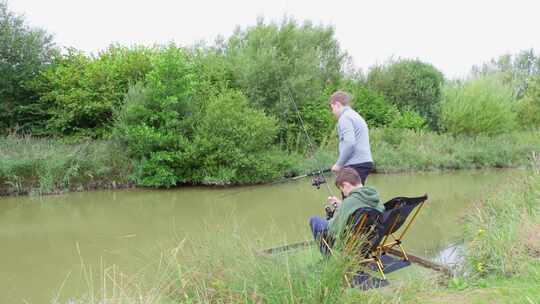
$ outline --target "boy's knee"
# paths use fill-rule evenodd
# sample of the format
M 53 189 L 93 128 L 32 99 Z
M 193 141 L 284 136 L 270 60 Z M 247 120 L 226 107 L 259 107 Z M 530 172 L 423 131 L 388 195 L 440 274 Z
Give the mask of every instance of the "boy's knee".
M 315 216 L 311 216 L 313 217 L 310 217 L 309 221 L 309 225 L 312 229 L 312 231 L 315 226 L 317 222 L 317 217 Z

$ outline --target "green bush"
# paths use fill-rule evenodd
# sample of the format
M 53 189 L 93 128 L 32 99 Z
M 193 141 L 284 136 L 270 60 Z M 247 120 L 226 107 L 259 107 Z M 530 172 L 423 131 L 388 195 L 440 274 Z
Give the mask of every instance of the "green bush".
M 46 110 L 39 104 L 37 95 L 31 83 L 33 78 L 49 65 L 58 52 L 53 42 L 52 36 L 42 29 L 30 27 L 25 21 L 23 16 L 19 16 L 8 10 L 7 3 L 2 0 L 0 4 L 0 133 L 5 133 L 8 128 L 21 128 L 25 131 L 29 130 L 38 132 L 42 129 L 47 118 Z
M 414 111 L 410 110 L 406 110 L 398 115 L 394 119 L 389 126 L 393 128 L 404 129 L 421 130 L 426 128 L 427 124 L 425 119 L 418 113 Z
M 261 111 L 250 108 L 246 98 L 238 92 L 228 91 L 211 100 L 199 122 L 194 139 L 194 147 L 198 162 L 199 168 L 194 174 L 193 180 L 205 184 L 240 183 L 250 183 L 268 181 L 280 177 L 288 165 L 286 161 L 287 157 L 284 153 L 273 147 L 277 133 L 277 125 L 275 119 L 267 116 Z
M 292 98 L 302 112 L 306 114 L 305 122 L 310 129 L 328 129 L 330 125 L 320 126 L 321 122 L 317 115 L 320 111 L 319 107 L 327 110 L 327 99 L 332 90 L 336 88 L 342 77 L 342 69 L 347 55 L 340 49 L 332 28 L 314 25 L 306 21 L 301 25 L 290 19 L 284 19 L 281 24 L 267 24 L 260 20 L 257 25 L 243 30 L 238 30 L 227 42 L 224 50 L 232 68 L 234 79 L 232 86 L 242 92 L 252 104 L 265 110 L 265 112 L 277 118 L 279 125 L 278 138 L 290 147 L 298 146 L 295 140 L 300 138 L 301 129 L 295 111 Z M 315 141 L 320 142 L 323 138 L 323 134 L 315 134 Z M 305 113 L 313 110 L 315 114 Z
M 441 106 L 441 111 L 440 124 L 443 129 L 453 134 L 462 134 L 471 135 L 480 134 L 493 135 L 513 131 L 516 126 L 516 116 L 513 110 L 513 94 L 511 88 L 500 83 L 497 79 L 489 77 L 474 79 L 464 83 L 456 83 L 448 85 L 444 88 L 443 99 Z
M 152 69 L 151 60 L 154 50 L 141 47 L 127 48 L 118 46 L 113 46 L 95 57 L 89 57 L 78 51 L 70 49 L 67 54 L 60 58 L 35 81 L 35 85 L 41 93 L 40 100 L 49 110 L 51 117 L 48 122 L 49 134 L 64 136 L 88 136 L 96 138 L 109 137 L 113 118 L 113 111 L 121 106 L 124 95 L 128 89 L 129 85 L 144 79 L 147 73 Z
M 385 97 L 364 85 L 356 83 L 349 83 L 346 87 L 346 91 L 351 94 L 352 100 L 352 106 L 366 121 L 370 127 L 381 127 L 389 125 L 398 117 L 400 113 L 396 106 L 386 101 Z
M 519 122 L 523 128 L 528 129 L 536 129 L 540 127 L 540 76 L 536 76 L 529 79 L 527 90 L 525 92 L 524 98 L 519 101 L 517 107 L 518 114 L 518 118 Z
M 115 128 L 115 137 L 127 147 L 136 164 L 133 178 L 139 185 L 152 186 L 171 186 L 181 183 L 223 184 L 230 183 L 249 183 L 265 181 L 278 177 L 288 165 L 286 155 L 273 147 L 276 140 L 277 128 L 275 120 L 267 116 L 260 110 L 251 108 L 246 99 L 241 93 L 227 89 L 224 73 L 222 69 L 217 69 L 206 75 L 199 75 L 199 67 L 208 67 L 207 63 L 221 60 L 213 54 L 199 54 L 195 56 L 214 56 L 212 57 L 192 57 L 184 50 L 170 45 L 153 58 L 153 70 L 149 73 L 145 84 L 141 83 L 131 88 L 126 96 L 125 103 L 118 113 Z M 213 88 L 213 92 L 208 92 L 206 88 Z
M 369 71 L 367 82 L 369 87 L 378 92 L 382 93 L 389 102 L 397 106 L 399 110 L 403 111 L 408 110 L 413 110 L 419 113 L 429 122 L 430 126 L 435 127 L 437 118 L 435 112 L 436 108 L 441 96 L 441 87 L 444 80 L 443 74 L 432 65 L 423 62 L 419 60 L 401 59 L 396 61 L 392 60 L 383 65 L 374 67 Z
M 345 86 L 345 91 L 351 94 L 352 100 L 352 106 L 357 112 L 361 114 L 368 124 L 370 128 L 377 127 L 388 127 L 402 129 L 413 129 L 418 130 L 423 129 L 426 125 L 426 120 L 419 114 L 412 110 L 405 110 L 402 112 L 394 105 L 388 102 L 383 95 L 374 91 L 362 83 L 353 81 L 348 81 Z
M 126 96 L 124 104 L 116 115 L 115 138 L 128 148 L 129 154 L 137 161 L 133 178 L 138 184 L 148 186 L 171 186 L 181 182 L 188 182 L 193 174 L 193 155 L 190 137 L 193 132 L 193 111 L 194 105 L 191 103 L 197 81 L 197 77 L 185 51 L 170 44 L 153 59 L 153 70 L 148 74 L 146 88 L 142 83 L 131 88 Z

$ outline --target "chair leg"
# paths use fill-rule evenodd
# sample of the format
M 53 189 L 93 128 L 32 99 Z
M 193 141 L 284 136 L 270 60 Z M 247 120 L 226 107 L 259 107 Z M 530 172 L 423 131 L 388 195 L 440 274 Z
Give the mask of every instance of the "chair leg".
M 404 260 L 407 260 L 408 262 L 409 259 L 405 250 L 401 244 L 398 244 L 399 247 L 403 256 Z
M 383 280 L 386 280 L 386 277 L 384 273 L 383 266 L 382 262 L 381 262 L 380 258 L 376 257 L 375 260 L 376 263 L 380 274 L 381 274 Z
M 344 276 L 344 278 L 348 287 L 348 288 L 352 288 L 352 286 L 348 277 L 348 276 L 347 272 Z

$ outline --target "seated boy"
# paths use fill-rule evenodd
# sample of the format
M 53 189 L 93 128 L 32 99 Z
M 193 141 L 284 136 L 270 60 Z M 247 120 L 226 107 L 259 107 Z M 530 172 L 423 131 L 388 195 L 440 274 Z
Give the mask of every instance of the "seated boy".
M 315 239 L 319 240 L 327 235 L 335 239 L 341 232 L 344 228 L 350 216 L 359 208 L 371 208 L 376 210 L 381 213 L 384 212 L 384 206 L 380 199 L 377 191 L 371 187 L 364 187 L 358 174 L 354 169 L 346 167 L 337 172 L 335 184 L 341 190 L 346 198 L 341 202 L 334 196 L 328 197 L 328 203 L 337 206 L 333 216 L 330 220 L 326 220 L 320 217 L 316 216 L 310 218 L 310 225 L 312 233 Z M 326 255 L 327 251 L 325 244 L 321 242 L 321 252 Z

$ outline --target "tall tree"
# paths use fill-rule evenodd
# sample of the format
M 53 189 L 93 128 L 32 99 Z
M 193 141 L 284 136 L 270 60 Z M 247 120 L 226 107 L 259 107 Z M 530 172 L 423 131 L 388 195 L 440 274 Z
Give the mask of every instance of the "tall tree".
M 50 63 L 57 52 L 52 36 L 42 29 L 29 26 L 25 21 L 24 17 L 9 11 L 6 1 L 0 1 L 0 132 L 5 132 L 8 128 L 12 128 L 17 126 L 28 129 L 32 129 L 36 126 L 45 123 L 46 111 L 39 105 L 36 93 L 32 87 L 31 81 Z

